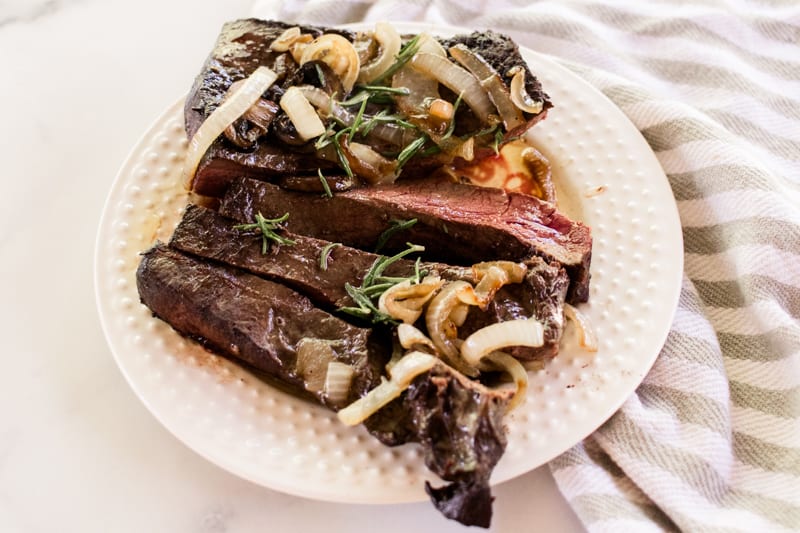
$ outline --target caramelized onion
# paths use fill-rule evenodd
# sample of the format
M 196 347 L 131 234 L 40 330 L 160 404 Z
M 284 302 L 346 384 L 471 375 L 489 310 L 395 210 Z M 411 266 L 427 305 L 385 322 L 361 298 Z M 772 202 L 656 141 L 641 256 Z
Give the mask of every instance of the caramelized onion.
M 338 412 L 337 417 L 345 424 L 351 426 L 358 425 L 401 394 L 410 385 L 414 378 L 428 371 L 437 363 L 438 359 L 432 355 L 417 351 L 412 351 L 405 355 L 392 366 L 390 372 L 390 380 L 384 381 L 361 398 Z
M 335 405 L 342 404 L 347 400 L 355 370 L 351 365 L 336 361 L 332 361 L 328 363 L 325 378 L 323 393 L 329 402 Z
M 461 95 L 462 99 L 473 111 L 478 119 L 484 122 L 491 122 L 490 115 L 496 114 L 496 109 L 489 98 L 486 92 L 476 77 L 466 70 L 456 65 L 447 59 L 437 55 L 426 53 L 417 53 L 411 61 L 412 66 L 426 75 L 437 80 L 455 93 Z
M 405 280 L 384 291 L 379 300 L 379 310 L 384 313 L 407 324 L 413 324 L 421 316 L 423 307 L 444 282 L 438 275 L 428 275 L 419 283 L 411 285 L 411 280 Z
M 588 318 L 574 306 L 565 303 L 564 308 L 564 313 L 567 319 L 571 320 L 578 328 L 579 334 L 579 340 L 580 346 L 591 352 L 596 352 L 598 349 L 598 343 L 596 335 L 592 326 Z
M 343 107 L 335 100 L 319 88 L 304 85 L 298 87 L 313 106 L 317 108 L 318 113 L 325 117 L 332 117 L 347 126 L 351 126 L 355 120 L 355 115 Z M 377 124 L 372 128 L 368 137 L 378 139 L 398 147 L 405 146 L 416 138 L 413 129 L 407 128 L 391 123 L 382 122 Z M 367 115 L 363 115 L 363 122 L 369 121 L 371 117 Z
M 522 363 L 513 357 L 503 352 L 495 351 L 484 357 L 480 369 L 485 370 L 488 362 L 492 370 L 498 370 L 507 373 L 512 379 L 516 388 L 514 395 L 508 405 L 508 410 L 512 410 L 521 404 L 525 400 L 528 384 L 528 375 L 526 370 Z
M 476 279 L 481 280 L 486 273 L 492 268 L 499 268 L 507 275 L 508 279 L 507 283 L 521 283 L 524 279 L 524 277 L 527 272 L 527 265 L 505 260 L 497 260 L 495 261 L 483 262 L 472 265 L 473 274 Z
M 428 333 L 438 352 L 446 362 L 466 375 L 473 376 L 477 375 L 477 371 L 469 366 L 464 364 L 459 357 L 459 352 L 457 334 L 457 327 L 451 317 L 455 309 L 459 306 L 462 292 L 472 292 L 472 286 L 465 281 L 458 280 L 445 284 L 431 301 L 425 315 L 425 320 Z
M 400 323 L 397 328 L 398 339 L 402 347 L 406 349 L 419 349 L 422 347 L 428 348 L 432 352 L 436 352 L 436 349 L 432 341 L 420 330 L 411 324 L 405 323 Z
M 314 109 L 306 98 L 301 90 L 296 87 L 289 87 L 281 98 L 280 105 L 292 122 L 300 137 L 306 141 L 319 136 L 325 133 L 325 127 Z
M 544 341 L 542 324 L 534 318 L 528 318 L 501 322 L 489 325 L 475 332 L 464 341 L 461 347 L 461 355 L 467 364 L 474 366 L 485 356 L 493 352 L 509 346 L 518 346 L 537 347 L 542 345 Z
M 516 66 L 513 70 L 513 77 L 510 86 L 510 96 L 513 103 L 521 110 L 528 113 L 535 114 L 541 113 L 543 109 L 543 102 L 533 100 L 527 92 L 525 85 L 525 72 L 523 68 Z
M 380 45 L 380 51 L 377 57 L 369 63 L 365 65 L 361 65 L 358 75 L 358 81 L 362 83 L 368 83 L 378 78 L 393 64 L 398 53 L 401 47 L 401 40 L 400 36 L 391 24 L 384 22 L 378 22 L 375 27 L 374 38 L 376 42 Z
M 326 63 L 340 79 L 346 91 L 351 91 L 356 81 L 360 68 L 360 59 L 352 43 L 340 35 L 334 34 L 324 34 L 311 41 L 303 50 L 299 61 L 301 65 L 309 61 L 318 60 Z
M 362 178 L 371 184 L 381 184 L 392 183 L 398 178 L 397 169 L 397 161 L 389 160 L 365 144 L 353 142 L 349 142 L 348 136 L 346 135 L 341 138 L 340 143 L 341 150 L 354 174 Z
M 329 363 L 334 360 L 334 354 L 329 342 L 322 339 L 312 338 L 303 338 L 298 342 L 296 351 L 297 355 L 295 367 L 297 374 L 303 378 L 305 388 L 311 392 L 319 392 L 323 390 L 326 378 L 326 374 Z
M 261 66 L 254 71 L 235 92 L 234 92 L 207 117 L 190 141 L 183 168 L 183 183 L 187 190 L 191 190 L 198 165 L 208 149 L 224 130 L 247 111 L 277 79 L 277 74 L 268 68 Z
M 301 31 L 299 27 L 295 26 L 287 29 L 277 38 L 271 43 L 269 48 L 274 51 L 281 52 L 288 52 L 292 44 L 294 44 L 301 35 Z
M 510 131 L 525 124 L 525 120 L 521 112 L 511 99 L 509 91 L 500 76 L 490 64 L 463 44 L 458 44 L 450 48 L 450 53 L 454 59 L 469 70 L 479 80 L 480 85 L 486 89 L 489 97 L 496 107 L 507 131 Z

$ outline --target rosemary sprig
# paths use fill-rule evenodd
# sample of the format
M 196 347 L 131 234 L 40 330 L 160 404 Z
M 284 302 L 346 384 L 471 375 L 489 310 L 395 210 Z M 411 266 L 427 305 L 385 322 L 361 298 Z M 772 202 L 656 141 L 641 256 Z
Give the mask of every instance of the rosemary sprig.
M 397 171 L 399 174 L 400 169 L 418 152 L 420 151 L 428 139 L 425 134 L 410 143 L 398 154 L 397 159 L 398 166 L 397 167 Z
M 315 62 L 315 67 L 318 78 L 320 82 L 321 87 L 324 87 L 326 84 L 326 79 L 324 74 L 319 64 Z
M 422 34 L 418 34 L 404 45 L 397 54 L 395 62 L 375 81 L 380 82 L 392 76 L 404 66 L 407 62 L 411 60 L 418 51 L 420 47 L 420 38 Z
M 456 118 L 456 113 L 462 100 L 463 90 L 458 96 L 454 103 L 453 108 L 453 113 L 452 118 L 448 127 L 442 138 L 442 141 L 452 136 L 455 128 Z
M 374 127 L 379 123 L 394 123 L 405 128 L 416 129 L 417 127 L 413 124 L 405 120 L 402 115 L 392 114 L 388 114 L 387 110 L 383 109 L 364 122 L 360 129 L 360 134 L 365 137 L 369 134 Z
M 341 146 L 340 142 L 340 138 L 342 135 L 349 134 L 349 128 L 341 130 L 334 135 L 333 142 L 335 149 L 340 165 L 345 171 L 349 178 L 353 179 L 354 175 L 353 172 Z
M 349 129 L 352 133 L 351 138 L 355 136 L 358 132 L 361 125 L 365 109 L 367 104 L 367 100 L 363 100 L 360 107 L 352 124 Z
M 274 219 L 266 219 L 260 212 L 256 214 L 254 223 L 236 225 L 232 228 L 242 231 L 259 231 L 262 239 L 262 255 L 267 253 L 272 242 L 282 245 L 294 245 L 296 241 L 279 235 L 275 230 L 280 229 L 280 224 L 286 221 L 290 217 L 288 212 L 282 216 Z
M 360 90 L 355 95 L 348 99 L 341 102 L 341 105 L 346 106 L 356 105 L 368 100 L 373 101 L 382 96 L 397 95 L 406 96 L 410 94 L 410 90 L 404 87 L 393 87 L 373 85 L 365 85 L 356 87 Z
M 413 283 L 419 283 L 425 272 L 419 270 L 420 260 L 415 264 L 415 274 L 407 278 L 388 277 L 382 276 L 385 269 L 399 260 L 410 254 L 424 251 L 424 247 L 407 243 L 407 249 L 390 257 L 380 256 L 374 261 L 364 278 L 359 288 L 347 283 L 345 285 L 345 290 L 357 306 L 348 306 L 340 308 L 342 312 L 365 319 L 369 319 L 374 323 L 388 323 L 395 324 L 396 320 L 386 314 L 381 312 L 373 300 L 379 298 L 387 290 L 399 282 L 409 280 Z
M 320 269 L 324 271 L 328 269 L 328 262 L 333 248 L 339 246 L 343 245 L 340 243 L 333 242 L 326 245 L 322 250 L 320 255 L 320 259 L 319 266 L 320 264 Z
M 496 155 L 499 155 L 499 146 L 503 139 L 504 135 L 502 129 L 498 128 L 495 132 L 493 141 L 491 145 Z
M 333 195 L 329 185 L 326 178 L 323 175 L 321 169 L 318 168 L 318 175 L 321 183 L 324 190 L 324 196 L 331 198 Z
M 390 226 L 381 233 L 376 243 L 375 249 L 375 253 L 379 253 L 391 237 L 392 237 L 399 232 L 410 228 L 417 223 L 418 219 L 414 218 L 406 221 L 394 219 L 390 220 Z

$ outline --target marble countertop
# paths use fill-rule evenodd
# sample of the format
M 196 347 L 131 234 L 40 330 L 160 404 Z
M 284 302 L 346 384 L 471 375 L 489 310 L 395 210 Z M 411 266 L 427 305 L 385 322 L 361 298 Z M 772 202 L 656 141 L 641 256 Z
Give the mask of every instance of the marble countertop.
M 318 502 L 286 495 L 246 482 L 205 461 L 174 438 L 151 415 L 126 383 L 106 345 L 95 306 L 92 264 L 94 241 L 105 197 L 121 162 L 151 121 L 187 89 L 224 20 L 248 15 L 253 1 L 112 2 L 52 1 L 7 3 L 0 5 L 0 48 L 4 53 L 4 82 L 0 90 L 5 106 L 0 154 L 5 205 L 0 214 L 0 292 L 3 296 L 1 327 L 6 341 L 0 384 L 0 532 L 76 531 L 163 532 L 330 531 L 372 531 L 378 522 L 383 532 L 466 530 L 442 518 L 429 503 L 365 506 Z M 546 467 L 496 487 L 494 531 L 582 531 L 581 525 L 559 493 Z

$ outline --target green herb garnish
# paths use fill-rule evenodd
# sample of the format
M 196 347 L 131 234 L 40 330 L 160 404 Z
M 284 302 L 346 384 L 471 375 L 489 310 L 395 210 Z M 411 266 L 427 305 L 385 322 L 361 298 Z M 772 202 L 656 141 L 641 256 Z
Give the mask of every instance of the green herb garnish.
M 448 127 L 445 133 L 442 137 L 442 141 L 448 138 L 453 134 L 455 128 L 456 118 L 456 113 L 462 100 L 463 90 L 458 96 L 453 106 L 453 113 L 452 118 Z
M 320 261 L 319 263 L 321 270 L 328 270 L 328 262 L 333 248 L 338 246 L 342 246 L 342 244 L 333 242 L 326 245 L 322 250 L 320 256 Z
M 232 228 L 243 231 L 259 231 L 262 239 L 262 254 L 266 254 L 272 242 L 282 245 L 294 245 L 295 241 L 280 235 L 274 231 L 280 229 L 280 224 L 286 221 L 290 217 L 288 212 L 279 218 L 271 219 L 267 219 L 259 212 L 255 217 L 255 223 L 237 225 Z
M 391 219 L 389 228 L 383 231 L 376 242 L 375 253 L 379 253 L 381 249 L 385 246 L 389 239 L 399 232 L 410 228 L 417 223 L 418 219 L 414 218 L 407 221 Z
M 418 34 L 404 45 L 401 48 L 397 55 L 394 63 L 375 81 L 380 82 L 392 76 L 404 66 L 407 62 L 411 60 L 418 51 L 420 47 L 420 39 L 422 34 Z
M 351 137 L 355 136 L 358 132 L 359 128 L 360 128 L 367 102 L 365 99 L 361 104 L 359 111 L 358 111 L 354 120 L 349 129 L 352 133 Z
M 415 274 L 407 278 L 388 277 L 382 276 L 385 269 L 399 260 L 410 254 L 424 251 L 425 247 L 407 243 L 407 249 L 390 257 L 384 256 L 378 257 L 367 272 L 359 288 L 347 283 L 345 285 L 345 289 L 356 305 L 339 308 L 343 312 L 364 319 L 368 319 L 375 323 L 397 324 L 396 320 L 386 314 L 381 312 L 373 300 L 379 298 L 387 290 L 398 283 L 409 280 L 413 283 L 419 283 L 425 272 L 419 269 L 420 259 L 415 265 Z
M 324 87 L 326 84 L 326 79 L 324 74 L 319 64 L 315 62 L 315 67 L 318 78 L 320 82 L 321 87 Z
M 502 129 L 498 128 L 494 135 L 494 140 L 492 144 L 492 147 L 496 155 L 499 155 L 499 146 L 503 139 L 504 135 Z
M 397 95 L 406 96 L 410 94 L 410 90 L 404 87 L 393 87 L 373 85 L 365 85 L 363 86 L 358 86 L 359 91 L 349 99 L 339 102 L 344 106 L 349 106 L 361 103 L 368 100 L 373 102 L 380 97 L 396 94 Z M 393 101 L 389 99 L 386 103 Z
M 333 195 L 326 178 L 323 175 L 321 169 L 318 169 L 318 175 L 321 183 L 324 190 L 324 196 L 331 198 Z
M 413 141 L 400 152 L 397 157 L 398 168 L 397 172 L 399 175 L 399 170 L 418 152 L 420 151 L 428 139 L 427 136 L 423 135 Z
M 345 171 L 348 177 L 352 179 L 354 175 L 350 166 L 349 162 L 346 157 L 342 148 L 339 140 L 342 135 L 349 134 L 349 129 L 344 129 L 337 132 L 334 136 L 334 140 L 333 142 L 340 165 Z

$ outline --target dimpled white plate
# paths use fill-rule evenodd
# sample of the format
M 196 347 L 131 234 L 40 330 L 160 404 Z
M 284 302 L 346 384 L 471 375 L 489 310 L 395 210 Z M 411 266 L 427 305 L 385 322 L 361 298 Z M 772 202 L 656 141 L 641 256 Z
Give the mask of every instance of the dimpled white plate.
M 128 382 L 158 420 L 185 444 L 214 463 L 248 480 L 288 493 L 332 501 L 374 503 L 425 500 L 423 481 L 436 479 L 427 472 L 416 445 L 386 448 L 360 427 L 348 428 L 339 423 L 334 414 L 270 387 L 232 363 L 181 337 L 139 302 L 134 275 L 141 253 L 157 239 L 167 241 L 188 199 L 180 184 L 180 171 L 187 143 L 182 124 L 182 102 L 176 103 L 160 117 L 133 150 L 112 186 L 99 228 L 95 261 L 95 281 L 99 313 L 109 345 Z M 494 484 L 518 476 L 550 460 L 587 436 L 609 417 L 635 389 L 654 362 L 669 329 L 679 293 L 682 268 L 682 238 L 676 207 L 666 177 L 644 139 L 618 108 L 584 81 L 545 57 L 525 49 L 523 55 L 556 104 L 546 120 L 536 126 L 530 138 L 551 161 L 563 209 L 592 227 L 594 240 L 590 302 L 580 307 L 590 317 L 600 341 L 598 353 L 586 353 L 568 337 L 560 355 L 539 371 L 531 372 L 527 402 L 507 417 L 508 447 L 492 478 Z M 397 25 L 402 32 L 431 30 L 420 25 Z M 433 31 L 443 36 L 465 30 L 438 28 Z M 606 191 L 593 196 L 588 193 L 601 185 Z

